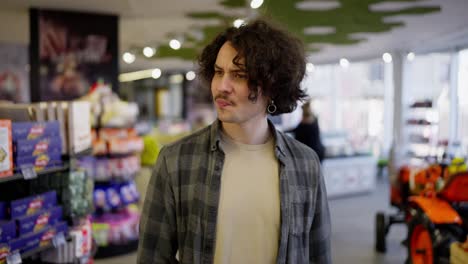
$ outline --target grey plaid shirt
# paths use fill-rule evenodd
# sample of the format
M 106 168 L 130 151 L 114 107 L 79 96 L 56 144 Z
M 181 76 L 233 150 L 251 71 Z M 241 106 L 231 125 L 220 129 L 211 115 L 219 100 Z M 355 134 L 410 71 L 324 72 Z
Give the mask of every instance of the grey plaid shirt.
M 149 184 L 140 223 L 140 237 L 137 262 L 141 264 L 145 263 L 179 263 L 175 257 L 178 250 L 180 263 L 213 263 L 216 234 L 216 227 L 222 170 L 224 162 L 224 153 L 219 147 L 219 133 L 220 125 L 217 120 L 212 125 L 162 149 Z M 275 153 L 280 165 L 280 191 L 281 225 L 277 263 L 299 264 L 304 263 L 317 263 L 324 264 L 331 263 L 330 244 L 331 226 L 325 186 L 317 156 L 311 149 L 278 131 L 269 123 L 275 137 Z

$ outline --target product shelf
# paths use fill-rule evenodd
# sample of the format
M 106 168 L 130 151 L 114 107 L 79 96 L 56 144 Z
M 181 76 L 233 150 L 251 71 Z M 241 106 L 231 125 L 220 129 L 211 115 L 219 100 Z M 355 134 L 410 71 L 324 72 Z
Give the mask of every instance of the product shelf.
M 54 173 L 61 172 L 65 171 L 69 169 L 69 166 L 65 164 L 65 165 L 53 167 L 42 171 L 36 172 L 38 178 L 39 177 L 43 175 L 46 175 Z M 17 172 L 10 176 L 0 177 L 0 183 L 2 183 L 16 180 L 25 179 L 25 178 L 22 172 Z

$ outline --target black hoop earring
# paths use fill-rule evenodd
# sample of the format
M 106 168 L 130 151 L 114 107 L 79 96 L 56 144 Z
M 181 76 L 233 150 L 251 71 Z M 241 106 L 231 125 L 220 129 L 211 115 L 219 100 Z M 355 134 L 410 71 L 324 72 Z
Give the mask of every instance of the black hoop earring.
M 276 104 L 275 106 L 273 99 L 269 105 L 268 104 L 267 110 L 269 114 L 271 114 L 275 113 L 277 109 Z

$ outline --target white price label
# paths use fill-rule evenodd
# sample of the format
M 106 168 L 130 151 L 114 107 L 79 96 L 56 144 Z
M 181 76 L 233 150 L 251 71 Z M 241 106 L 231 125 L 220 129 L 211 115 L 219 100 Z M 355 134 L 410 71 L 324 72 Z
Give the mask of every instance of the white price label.
M 22 263 L 21 254 L 20 256 L 19 251 L 16 251 L 7 256 L 6 263 L 9 264 L 18 264 Z
M 24 179 L 28 180 L 37 178 L 37 174 L 33 166 L 22 166 L 21 168 L 21 172 L 23 176 Z
M 52 242 L 53 242 L 54 247 L 56 248 L 66 243 L 65 237 L 63 233 L 64 232 L 61 232 L 59 233 L 54 237 Z

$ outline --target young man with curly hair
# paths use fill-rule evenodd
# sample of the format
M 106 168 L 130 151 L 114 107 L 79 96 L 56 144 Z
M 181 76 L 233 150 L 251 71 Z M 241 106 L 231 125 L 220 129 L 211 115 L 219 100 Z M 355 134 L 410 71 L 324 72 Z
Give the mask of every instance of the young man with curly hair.
M 261 19 L 237 28 L 229 28 L 214 39 L 203 51 L 199 59 L 201 79 L 210 85 L 218 118 L 213 124 L 177 142 L 164 147 L 161 151 L 148 188 L 140 224 L 140 242 L 138 254 L 138 263 L 256 263 L 288 263 L 292 264 L 309 263 L 331 264 L 330 245 L 330 219 L 326 193 L 318 158 L 313 150 L 278 131 L 267 118 L 267 114 L 276 115 L 290 112 L 296 108 L 298 100 L 303 100 L 307 95 L 299 88 L 305 71 L 305 57 L 302 42 Z

